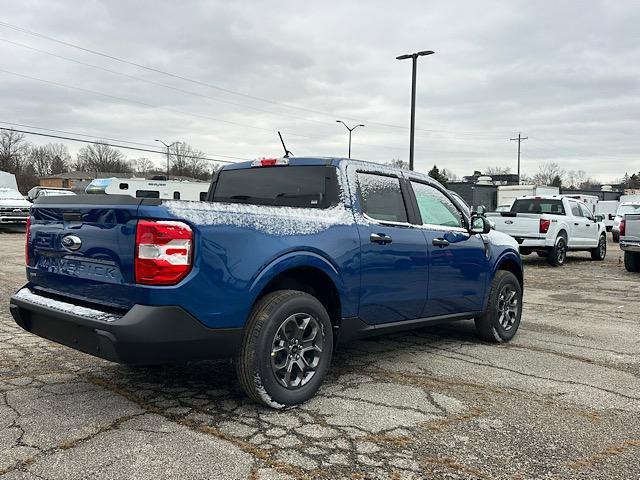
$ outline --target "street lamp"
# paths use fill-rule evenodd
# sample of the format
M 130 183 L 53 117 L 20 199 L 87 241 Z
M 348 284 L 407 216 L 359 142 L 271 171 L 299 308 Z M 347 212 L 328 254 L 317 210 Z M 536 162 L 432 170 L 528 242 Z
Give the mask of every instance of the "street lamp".
M 346 127 L 349 132 L 349 143 L 348 154 L 348 158 L 351 158 L 351 143 L 352 131 L 353 131 L 358 127 L 365 127 L 365 125 L 363 124 L 358 124 L 351 128 L 344 122 L 340 120 L 336 120 L 337 123 L 341 123 Z
M 415 108 L 416 86 L 416 79 L 417 57 L 434 54 L 435 52 L 428 50 L 415 53 L 402 55 L 395 58 L 398 60 L 412 59 L 412 86 L 411 109 L 410 143 L 409 162 L 409 169 L 414 170 L 414 143 L 415 121 Z
M 167 180 L 169 180 L 170 160 L 170 148 L 178 142 L 175 142 L 175 141 L 168 145 L 164 141 L 157 139 L 153 140 L 160 143 L 161 143 L 166 147 L 167 151 L 167 170 L 166 172 Z

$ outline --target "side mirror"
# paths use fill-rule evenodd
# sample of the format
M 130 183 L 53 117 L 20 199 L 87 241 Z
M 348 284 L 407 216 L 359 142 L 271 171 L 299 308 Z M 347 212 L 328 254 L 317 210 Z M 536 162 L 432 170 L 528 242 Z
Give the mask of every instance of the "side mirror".
M 472 213 L 483 216 L 486 212 L 486 207 L 483 205 L 481 205 L 476 208 L 475 212 Z
M 614 220 L 615 216 L 614 214 L 609 214 L 609 220 Z
M 597 222 L 601 222 L 604 221 L 604 216 L 602 215 L 596 215 L 595 217 L 595 221 Z
M 471 225 L 470 232 L 473 234 L 485 234 L 489 233 L 491 229 L 491 225 L 489 221 L 484 216 L 475 214 L 471 218 Z

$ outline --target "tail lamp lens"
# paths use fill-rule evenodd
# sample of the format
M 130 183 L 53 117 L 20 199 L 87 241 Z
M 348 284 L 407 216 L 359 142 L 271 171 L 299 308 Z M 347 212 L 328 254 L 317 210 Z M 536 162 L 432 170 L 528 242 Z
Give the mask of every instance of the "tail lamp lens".
M 550 220 L 548 219 L 540 219 L 539 229 L 539 233 L 547 233 L 549 229 L 550 225 Z
M 136 234 L 135 273 L 136 283 L 151 285 L 174 285 L 184 278 L 192 268 L 193 245 L 193 232 L 187 224 L 181 222 L 171 221 L 138 220 Z
M 624 217 L 623 217 L 620 222 L 619 227 L 619 234 L 620 236 L 624 236 L 625 234 L 626 226 L 626 222 Z

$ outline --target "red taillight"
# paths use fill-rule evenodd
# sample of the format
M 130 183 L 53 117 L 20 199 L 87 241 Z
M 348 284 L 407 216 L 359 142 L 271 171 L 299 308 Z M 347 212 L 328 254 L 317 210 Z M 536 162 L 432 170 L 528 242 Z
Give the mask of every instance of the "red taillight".
M 624 217 L 623 217 L 620 222 L 619 227 L 619 234 L 620 236 L 624 236 L 625 234 L 626 226 L 626 222 Z
M 31 220 L 31 216 L 29 215 L 26 220 L 26 226 L 25 247 L 25 263 L 28 267 L 29 263 L 29 250 L 30 232 Z
M 174 221 L 163 221 L 139 220 L 136 231 L 135 272 L 136 283 L 151 285 L 173 285 L 177 283 L 187 275 L 191 269 L 193 244 L 193 234 L 191 228 L 185 223 Z
M 539 225 L 539 233 L 545 233 L 545 235 L 548 231 L 550 226 L 550 220 L 548 219 L 542 219 L 541 217 Z

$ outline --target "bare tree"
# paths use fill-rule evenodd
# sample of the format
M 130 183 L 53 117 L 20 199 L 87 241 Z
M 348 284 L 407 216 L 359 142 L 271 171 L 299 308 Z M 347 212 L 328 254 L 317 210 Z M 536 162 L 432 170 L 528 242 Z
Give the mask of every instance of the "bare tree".
M 408 169 L 409 167 L 409 163 L 399 159 L 393 159 L 389 162 L 386 164 L 394 168 L 404 169 Z
M 31 146 L 28 150 L 28 160 L 36 175 L 40 177 L 61 173 L 67 171 L 69 163 L 71 158 L 66 146 L 62 144 L 49 144 L 41 146 Z
M 77 170 L 84 171 L 99 172 L 131 173 L 131 168 L 127 162 L 124 154 L 104 143 L 98 142 L 86 145 L 79 150 L 75 166 Z
M 2 130 L 0 134 L 0 170 L 12 173 L 18 173 L 23 165 L 23 161 L 28 149 L 28 144 L 26 143 L 24 134 L 19 133 L 12 130 Z
M 154 163 L 149 159 L 145 157 L 132 160 L 132 167 L 134 168 L 136 173 L 140 174 L 145 175 L 152 171 L 155 167 Z
M 208 178 L 210 175 L 206 160 L 203 152 L 195 149 L 185 142 L 177 142 L 169 148 L 170 162 L 170 173 L 174 175 L 183 176 L 187 176 L 195 178 Z
M 493 175 L 501 175 L 510 174 L 511 170 L 511 168 L 509 167 L 495 166 L 489 166 L 491 167 L 487 167 L 484 171 L 484 175 L 492 176 Z
M 442 172 L 442 173 L 446 178 L 447 176 L 448 181 L 453 182 L 458 181 L 458 179 L 459 179 L 457 175 L 451 171 L 447 169 L 443 169 Z
M 558 163 L 554 162 L 546 162 L 548 163 L 541 164 L 537 173 L 532 178 L 533 182 L 539 185 L 552 185 L 555 180 L 557 184 L 557 176 L 561 183 L 565 175 L 565 170 L 561 169 Z

